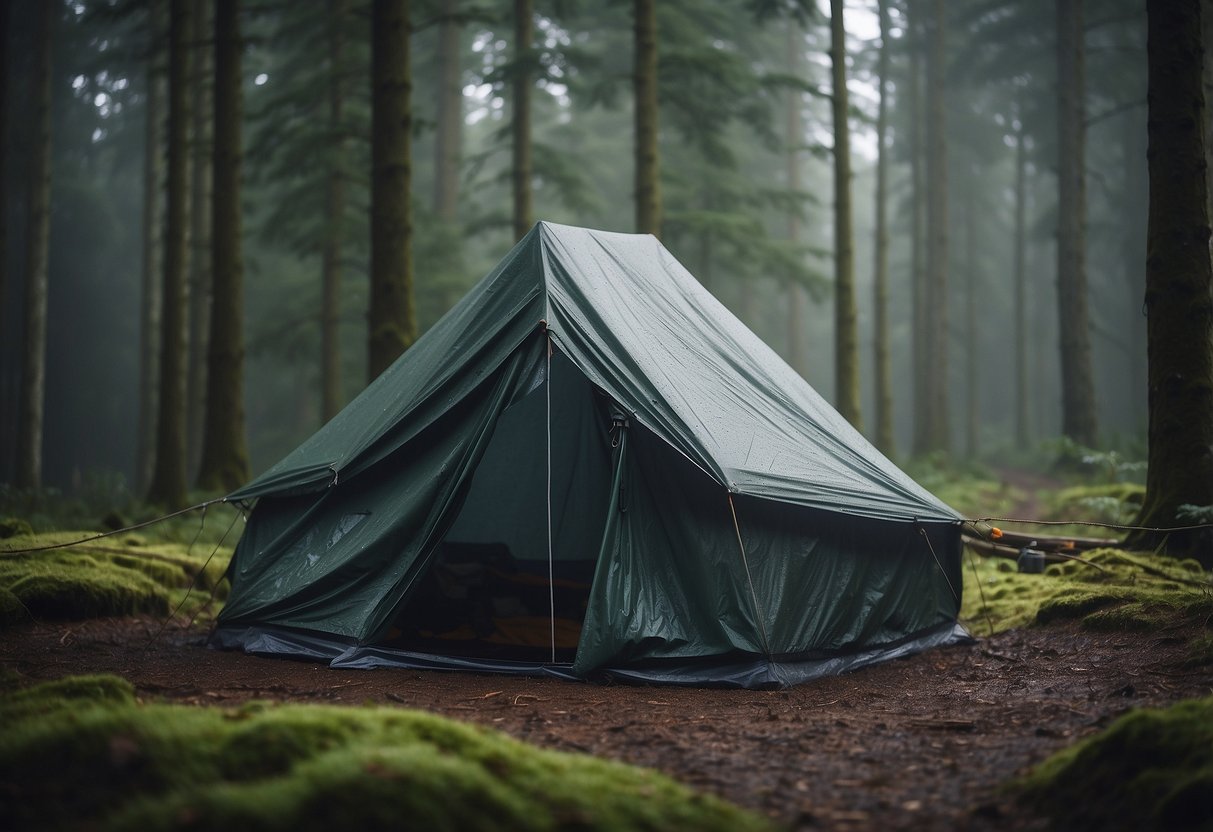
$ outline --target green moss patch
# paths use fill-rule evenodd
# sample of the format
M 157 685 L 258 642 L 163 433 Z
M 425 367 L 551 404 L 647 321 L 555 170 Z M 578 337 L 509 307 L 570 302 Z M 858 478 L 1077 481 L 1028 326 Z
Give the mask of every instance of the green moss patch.
M 88 535 L 82 532 L 67 532 L 28 537 L 15 537 L 0 542 L 0 626 L 12 626 L 30 618 L 68 620 L 136 614 L 166 615 L 193 584 L 199 606 L 219 584 L 231 555 L 230 549 L 221 549 L 206 563 L 213 546 L 194 552 L 179 544 L 159 544 L 153 548 L 144 547 L 142 540 L 131 542 L 108 539 L 69 548 L 5 555 L 22 549 L 75 541 Z
M 1074 518 L 1111 523 L 1129 523 L 1141 507 L 1145 491 L 1144 485 L 1132 482 L 1113 482 L 1100 484 L 1075 486 L 1059 490 L 1049 498 L 1047 510 L 1048 519 Z
M 769 830 L 767 821 L 712 797 L 700 795 L 655 772 L 588 757 L 536 749 L 497 733 L 419 712 L 394 709 L 252 704 L 233 710 L 136 703 L 128 684 L 113 677 L 85 677 L 0 696 L 0 716 L 7 728 L 0 735 L 0 813 L 15 829 L 198 829 L 305 830 L 417 828 L 431 830 Z
M 1138 710 L 1123 716 L 1105 732 L 1065 750 L 1045 761 L 1019 783 L 1024 799 L 1053 820 L 1058 827 L 1072 830 L 1127 829 L 1213 829 L 1213 698 L 1185 702 L 1165 710 Z
M 1092 565 L 1076 561 L 1048 565 L 1045 574 L 1019 574 L 1013 562 L 1001 558 L 967 557 L 964 569 L 965 589 L 961 617 L 976 633 L 987 634 L 992 623 L 994 631 L 1064 620 L 1077 620 L 1090 629 L 1101 631 L 1148 631 L 1172 622 L 1200 623 L 1213 615 L 1213 584 L 1195 561 L 1182 561 L 1103 548 L 1083 555 Z

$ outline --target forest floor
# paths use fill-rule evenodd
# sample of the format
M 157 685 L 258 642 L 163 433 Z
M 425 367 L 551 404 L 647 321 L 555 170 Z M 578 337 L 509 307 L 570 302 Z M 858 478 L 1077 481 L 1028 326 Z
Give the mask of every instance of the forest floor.
M 205 631 L 173 625 L 153 640 L 162 622 L 149 616 L 28 625 L 0 631 L 0 667 L 37 681 L 84 673 L 116 673 L 133 682 L 141 698 L 186 704 L 235 705 L 249 700 L 384 705 L 416 708 L 494 728 L 541 747 L 589 753 L 661 770 L 683 783 L 753 809 L 793 829 L 1042 829 L 1045 823 L 1003 790 L 1004 784 L 1053 752 L 1099 730 L 1131 707 L 1164 705 L 1213 693 L 1213 667 L 1185 667 L 1188 640 L 1198 637 L 1198 626 L 1182 625 L 1148 633 L 1095 633 L 1072 622 L 1004 632 L 970 645 L 937 650 L 786 690 L 750 691 L 609 685 L 435 671 L 346 671 L 306 662 L 260 658 L 205 648 Z

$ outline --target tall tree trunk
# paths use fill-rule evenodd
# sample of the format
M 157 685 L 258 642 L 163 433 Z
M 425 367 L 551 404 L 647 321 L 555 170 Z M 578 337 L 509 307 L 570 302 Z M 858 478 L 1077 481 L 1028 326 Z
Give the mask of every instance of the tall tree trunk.
M 206 407 L 208 341 L 212 306 L 211 215 L 211 145 L 212 139 L 210 17 L 211 0 L 201 0 L 195 3 L 192 17 L 194 58 L 192 69 L 191 179 L 190 240 L 188 307 L 189 315 L 187 400 L 186 411 L 187 435 L 187 457 L 190 469 L 196 465 L 201 453 Z
M 950 442 L 948 412 L 948 221 L 947 155 L 945 113 L 945 65 L 946 57 L 945 34 L 946 20 L 943 0 L 932 0 L 931 13 L 928 17 L 929 41 L 927 65 L 926 184 L 927 194 L 926 245 L 926 275 L 927 409 L 926 413 L 928 448 L 932 450 L 947 450 Z
M 323 421 L 328 422 L 342 407 L 342 392 L 340 336 L 341 290 L 341 261 L 344 233 L 345 195 L 345 160 L 347 149 L 344 120 L 344 83 L 343 78 L 344 28 L 348 7 L 347 0 L 328 0 L 328 37 L 329 63 L 328 90 L 328 118 L 330 148 L 326 184 L 324 237 L 322 254 L 321 343 L 321 410 Z
M 1147 4 L 1148 36 L 1148 152 L 1150 183 L 1146 276 L 1146 292 L 1149 368 L 1149 445 L 1146 495 L 1137 524 L 1145 526 L 1190 525 L 1177 515 L 1181 505 L 1213 506 L 1213 265 L 1210 258 L 1210 215 L 1204 132 L 1206 104 L 1202 87 L 1202 12 L 1199 0 L 1170 0 Z M 1166 533 L 1138 532 L 1129 538 L 1133 546 L 1152 548 L 1163 541 L 1169 554 L 1200 555 L 1206 567 L 1213 565 L 1213 530 L 1208 529 Z
M 966 455 L 974 460 L 980 452 L 979 443 L 978 348 L 976 302 L 976 286 L 978 278 L 976 214 L 972 180 L 966 183 L 965 202 L 965 270 L 965 321 L 966 431 Z
M 452 223 L 456 221 L 459 187 L 459 170 L 462 153 L 463 100 L 461 80 L 461 53 L 462 27 L 459 21 L 459 0 L 445 0 L 438 36 L 438 80 L 437 113 L 435 133 L 435 184 L 434 211 L 443 222 Z
M 205 490 L 233 490 L 249 479 L 250 469 L 245 437 L 243 391 L 243 286 L 241 200 L 242 43 L 239 22 L 240 0 L 215 0 L 215 25 L 213 241 L 212 260 L 214 267 L 214 313 L 211 317 L 207 378 L 205 431 L 198 486 Z
M 858 429 L 862 430 L 859 387 L 857 319 L 854 283 L 854 251 L 851 209 L 850 156 L 846 78 L 846 54 L 843 0 L 831 0 L 832 101 L 834 132 L 835 258 L 835 401 L 839 413 Z
M 139 357 L 139 403 L 136 444 L 135 488 L 144 492 L 151 484 L 156 444 L 156 425 L 158 396 L 159 340 L 161 321 L 162 256 L 162 188 L 164 184 L 164 149 L 165 127 L 163 114 L 165 57 L 164 42 L 166 33 L 165 4 L 162 0 L 149 0 L 149 50 L 146 85 L 143 205 L 143 264 L 141 293 Z
M 42 453 L 44 412 L 51 180 L 51 95 L 53 30 L 58 4 L 47 2 L 39 9 L 33 82 L 33 119 L 34 140 L 31 144 L 24 317 L 24 339 L 21 406 L 19 420 L 16 479 L 18 487 L 39 488 L 42 484 Z
M 801 162 L 800 148 L 805 144 L 802 111 L 802 95 L 798 90 L 788 92 L 785 131 L 787 190 L 794 195 L 798 195 L 802 189 Z M 807 349 L 804 336 L 804 290 L 797 282 L 789 281 L 786 288 L 787 316 L 787 339 L 788 363 L 803 377 L 807 377 Z M 804 36 L 800 26 L 793 21 L 786 28 L 788 73 L 794 77 L 800 77 Z M 788 240 L 794 246 L 799 245 L 801 234 L 801 218 L 798 210 L 788 212 Z
M 876 423 L 876 444 L 887 456 L 894 454 L 893 411 L 889 348 L 888 287 L 887 169 L 888 165 L 886 144 L 890 58 L 888 0 L 879 0 L 878 5 L 881 39 L 878 70 L 879 105 L 876 128 L 877 150 L 874 257 L 874 360 Z
M 1121 219 L 1121 259 L 1126 298 L 1127 324 L 1125 334 L 1129 349 L 1127 373 L 1129 380 L 1129 395 L 1123 406 L 1134 418 L 1133 427 L 1144 427 L 1146 418 L 1147 366 L 1147 342 L 1141 270 L 1146 257 L 1145 245 L 1148 221 L 1148 172 L 1146 154 L 1146 123 L 1135 111 L 1129 111 L 1124 114 L 1123 167 L 1123 195 L 1118 212 Z
M 927 311 L 925 146 L 925 130 L 922 94 L 922 65 L 926 42 L 923 16 L 924 0 L 908 0 L 911 50 L 910 50 L 907 104 L 909 112 L 909 146 L 911 173 L 911 195 L 910 228 L 911 245 L 910 280 L 912 313 L 911 340 L 912 362 L 913 454 L 920 455 L 927 453 L 931 446 L 929 427 L 929 390 L 930 364 L 928 352 Z
M 368 379 L 374 380 L 412 344 L 418 335 L 414 301 L 411 246 L 412 218 L 410 199 L 411 173 L 411 86 L 409 0 L 374 0 L 372 7 L 372 163 L 371 214 L 371 281 L 368 320 Z
M 1094 446 L 1097 430 L 1085 267 L 1085 128 L 1084 97 L 1085 93 L 1082 0 L 1057 0 L 1058 122 L 1059 138 L 1058 268 L 1059 314 L 1062 382 L 1063 434 L 1081 445 Z
M 5 195 L 0 202 L 0 326 L 5 325 L 8 287 L 8 250 L 9 246 L 7 212 L 4 208 L 8 193 L 16 190 L 10 181 L 11 171 L 7 165 L 11 119 L 9 112 L 12 102 L 8 92 L 12 74 L 10 68 L 11 53 L 10 46 L 10 32 L 11 4 L 0 2 L 0 193 Z M 9 402 L 17 399 L 10 390 L 9 364 L 5 357 L 0 356 L 0 481 L 16 481 L 10 472 L 15 432 Z
M 660 237 L 662 217 L 658 149 L 658 120 L 656 0 L 634 0 L 634 128 L 636 227 L 638 233 L 648 233 Z
M 171 0 L 169 19 L 168 143 L 166 211 L 160 344 L 161 350 L 156 454 L 148 501 L 170 509 L 182 508 L 187 504 L 185 415 L 186 335 L 186 271 L 188 256 L 189 201 L 188 186 L 190 63 L 191 0 Z
M 1210 216 L 1213 217 L 1213 108 L 1209 102 L 1213 102 L 1213 0 L 1202 0 L 1202 42 L 1204 46 L 1203 67 L 1203 85 L 1206 105 L 1205 122 L 1205 145 L 1206 175 L 1208 179 L 1208 197 Z
M 513 224 L 515 240 L 521 239 L 535 222 L 533 218 L 531 112 L 533 75 L 532 66 L 533 24 L 533 0 L 514 0 L 515 66 L 513 76 L 512 130 L 513 152 L 512 180 L 513 188 Z
M 1020 108 L 1016 139 L 1016 152 L 1013 286 L 1014 290 L 1015 396 L 1015 432 L 1017 449 L 1025 450 L 1029 447 L 1031 435 L 1029 409 L 1030 393 L 1028 379 L 1027 335 L 1026 244 L 1026 170 L 1027 164 L 1026 137 L 1022 121 L 1023 116 Z

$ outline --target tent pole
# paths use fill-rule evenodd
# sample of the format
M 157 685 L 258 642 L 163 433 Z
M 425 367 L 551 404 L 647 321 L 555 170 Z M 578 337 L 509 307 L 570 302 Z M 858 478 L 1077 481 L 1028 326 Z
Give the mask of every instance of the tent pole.
M 726 492 L 742 559 L 751 596 L 758 628 L 765 654 L 770 658 L 772 654 L 764 623 L 763 614 L 758 602 L 743 540 L 741 534 L 736 510 L 731 492 Z
M 552 523 L 552 480 L 551 421 L 551 402 L 552 340 L 549 332 L 547 339 L 545 384 L 546 400 L 546 455 L 547 477 L 546 493 L 547 511 L 547 529 L 549 580 L 551 662 L 555 664 L 556 658 L 554 591 L 554 573 Z

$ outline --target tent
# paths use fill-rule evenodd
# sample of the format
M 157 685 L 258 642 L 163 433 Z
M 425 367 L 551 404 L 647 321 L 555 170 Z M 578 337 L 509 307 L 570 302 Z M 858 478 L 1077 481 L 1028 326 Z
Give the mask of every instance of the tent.
M 288 456 L 227 499 L 256 502 L 230 566 L 231 592 L 211 641 L 218 647 L 323 660 L 337 667 L 433 667 L 752 687 L 790 684 L 969 638 L 960 625 L 960 517 L 884 458 L 779 357 L 700 285 L 654 237 L 596 231 L 541 222 L 459 303 L 347 407 Z

